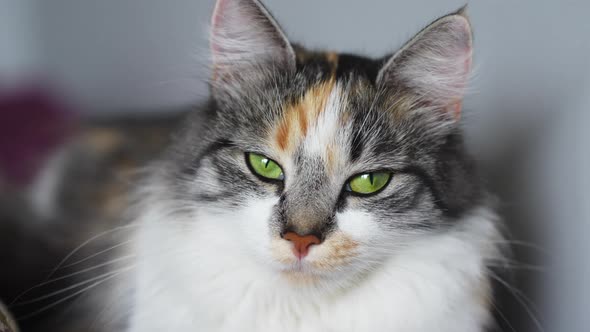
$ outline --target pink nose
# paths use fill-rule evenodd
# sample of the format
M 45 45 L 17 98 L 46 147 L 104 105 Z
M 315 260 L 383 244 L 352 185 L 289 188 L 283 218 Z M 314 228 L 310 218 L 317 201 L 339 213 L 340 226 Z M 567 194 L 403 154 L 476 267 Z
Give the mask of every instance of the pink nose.
M 312 245 L 316 245 L 321 243 L 321 241 L 318 237 L 314 235 L 310 235 L 302 236 L 294 232 L 288 232 L 283 235 L 284 239 L 292 242 L 294 246 L 293 247 L 293 251 L 297 258 L 301 259 L 308 255 L 309 249 Z

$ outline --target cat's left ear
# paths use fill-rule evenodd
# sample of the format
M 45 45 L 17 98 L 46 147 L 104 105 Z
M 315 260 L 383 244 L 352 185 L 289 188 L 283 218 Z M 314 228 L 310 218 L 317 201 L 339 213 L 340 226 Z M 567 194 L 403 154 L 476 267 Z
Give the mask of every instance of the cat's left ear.
M 214 76 L 226 77 L 241 73 L 247 66 L 269 64 L 278 66 L 284 69 L 295 69 L 296 63 L 295 53 L 286 36 L 278 24 L 259 0 L 217 0 L 212 18 L 211 27 L 210 44 L 213 63 Z
M 386 61 L 377 76 L 377 84 L 381 86 L 388 86 L 404 89 L 416 96 L 422 103 L 451 112 L 458 118 L 460 115 L 463 96 L 469 76 L 472 59 L 472 35 L 470 23 L 466 15 L 465 7 L 452 14 L 440 18 L 425 28 L 403 46 L 399 51 Z

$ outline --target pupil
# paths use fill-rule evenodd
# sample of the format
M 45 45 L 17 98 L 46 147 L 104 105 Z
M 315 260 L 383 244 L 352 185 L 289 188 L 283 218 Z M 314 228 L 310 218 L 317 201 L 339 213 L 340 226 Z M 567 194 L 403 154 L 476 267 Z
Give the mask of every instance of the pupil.
M 374 177 L 372 173 L 370 173 L 369 176 L 370 184 L 373 185 L 374 185 Z
M 269 168 L 268 167 L 270 160 L 268 159 L 263 159 L 263 161 L 265 168 Z

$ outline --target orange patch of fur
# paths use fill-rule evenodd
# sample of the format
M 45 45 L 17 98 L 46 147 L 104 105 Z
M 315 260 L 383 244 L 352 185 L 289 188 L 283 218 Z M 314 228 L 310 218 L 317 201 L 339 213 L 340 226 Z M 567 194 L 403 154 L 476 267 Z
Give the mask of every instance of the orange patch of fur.
M 327 238 L 327 240 L 320 245 L 325 247 L 321 258 L 312 262 L 312 264 L 315 268 L 322 269 L 330 269 L 346 263 L 351 259 L 356 256 L 356 249 L 360 244 L 351 238 L 351 237 L 340 231 L 336 231 Z
M 282 151 L 291 152 L 297 145 L 307 134 L 308 130 L 317 120 L 326 107 L 327 101 L 335 85 L 335 78 L 323 82 L 311 88 L 297 101 L 293 104 L 287 106 L 283 117 L 275 131 L 274 137 L 277 147 Z
M 276 132 L 276 141 L 278 145 L 281 150 L 285 150 L 286 149 L 289 142 L 289 133 L 291 121 L 287 120 L 286 121 L 286 116 L 281 122 Z
M 299 108 L 298 106 L 297 109 L 299 124 L 302 136 L 306 136 L 307 134 L 308 124 L 308 120 L 307 116 L 306 109 L 302 107 L 301 108 L 301 104 Z

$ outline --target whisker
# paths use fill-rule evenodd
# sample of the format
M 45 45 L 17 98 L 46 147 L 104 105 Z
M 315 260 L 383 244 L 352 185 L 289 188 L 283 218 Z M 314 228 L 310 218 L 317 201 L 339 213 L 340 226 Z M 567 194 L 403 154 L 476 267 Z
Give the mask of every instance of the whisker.
M 55 282 L 61 280 L 93 270 L 125 259 L 129 259 L 135 257 L 135 255 L 128 255 L 126 256 L 120 257 L 116 259 L 111 260 L 107 262 L 96 265 L 76 272 L 65 275 L 60 277 L 45 281 L 36 285 L 31 287 L 20 294 L 11 302 L 9 306 L 13 306 L 17 301 L 25 295 L 29 293 L 33 290 L 48 284 L 54 283 Z
M 499 315 L 502 319 L 508 326 L 512 332 L 516 332 L 515 328 L 514 327 L 507 318 L 497 305 L 493 301 L 490 302 L 494 309 Z
M 105 266 L 124 260 L 136 257 L 136 255 L 128 255 L 113 259 L 109 261 L 86 268 L 63 276 L 46 281 L 36 286 L 41 286 L 52 283 L 56 281 L 65 279 L 74 276 L 90 271 L 97 269 L 101 267 Z
M 47 279 L 51 278 L 65 263 L 67 260 L 84 247 L 93 241 L 99 238 L 117 231 L 123 230 L 138 226 L 140 225 L 134 224 L 129 224 L 131 225 L 120 226 L 100 233 L 92 237 L 81 244 L 73 250 L 63 259 L 57 265 L 48 276 Z
M 131 267 L 124 268 L 107 273 L 97 276 L 91 278 L 86 280 L 67 287 L 53 292 L 33 299 L 20 302 L 13 304 L 12 307 L 16 307 L 38 302 L 52 297 L 68 291 L 69 290 L 77 288 L 82 285 L 84 285 L 96 280 L 102 279 L 128 270 L 133 268 L 136 266 L 129 266 Z
M 524 263 L 515 260 L 511 260 L 507 258 L 493 258 L 495 259 L 490 259 L 486 261 L 486 265 L 494 267 L 498 267 L 510 269 L 519 269 L 535 271 L 541 272 L 545 272 L 546 270 L 545 266 Z
M 96 282 L 85 288 L 67 296 L 59 300 L 45 306 L 37 310 L 23 316 L 17 317 L 17 320 L 24 320 L 35 316 L 64 302 L 97 286 L 117 276 L 117 274 L 111 276 L 103 278 L 103 279 Z
M 498 282 L 509 290 L 515 298 L 523 307 L 534 323 L 539 330 L 539 331 L 543 332 L 544 329 L 538 318 L 536 316 L 533 311 L 535 311 L 533 303 L 530 299 L 519 290 L 512 286 L 492 271 L 488 270 L 489 276 Z
M 546 269 L 542 267 L 532 265 L 518 264 L 488 264 L 488 266 L 493 267 L 497 267 L 516 270 L 525 270 L 537 272 L 546 272 Z
M 524 241 L 514 240 L 496 240 L 490 241 L 482 240 L 484 241 L 480 241 L 480 243 L 486 243 L 497 244 L 501 245 L 504 244 L 509 245 L 512 247 L 521 247 L 533 249 L 538 251 L 544 254 L 550 254 L 549 250 L 548 249 L 534 243 Z
M 95 253 L 87 257 L 72 263 L 65 265 L 61 266 L 62 269 L 76 265 L 93 258 L 104 253 L 108 252 L 117 248 L 125 245 L 132 242 L 132 240 L 128 240 L 108 248 Z
M 84 247 L 94 241 L 102 237 L 119 231 L 126 230 L 137 227 L 142 225 L 138 223 L 133 223 L 124 226 L 120 226 L 100 233 L 90 238 L 71 251 L 68 255 L 65 256 L 47 276 L 42 283 L 33 286 L 25 290 L 17 296 L 11 301 L 9 305 L 11 305 L 17 302 L 23 296 L 27 294 L 34 289 L 52 282 L 63 279 L 67 277 L 75 275 L 76 274 L 72 274 L 55 279 L 50 280 L 53 275 L 58 271 L 63 268 L 75 265 L 82 262 L 87 259 L 94 257 L 101 253 L 114 249 L 114 246 L 108 249 L 98 253 L 93 254 L 91 256 L 70 264 L 66 265 L 65 264 L 69 259 Z M 173 221 L 172 223 L 183 224 L 188 224 L 188 222 Z M 78 271 L 82 273 L 89 270 Z

